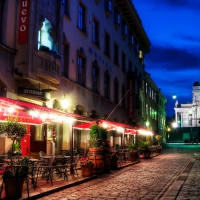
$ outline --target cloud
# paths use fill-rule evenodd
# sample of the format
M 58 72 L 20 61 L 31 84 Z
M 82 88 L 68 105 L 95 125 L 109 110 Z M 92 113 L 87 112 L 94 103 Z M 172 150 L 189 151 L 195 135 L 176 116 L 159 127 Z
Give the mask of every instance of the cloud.
M 154 1 L 149 1 L 149 4 L 152 4 L 156 6 L 156 7 L 158 6 L 163 8 L 163 6 L 166 10 L 166 6 L 171 8 L 178 9 L 183 9 L 181 8 L 189 9 L 198 10 L 199 12 L 200 4 L 199 0 L 161 0 L 163 1 L 157 0 L 152 0 Z
M 171 98 L 174 93 L 177 95 L 179 103 L 180 104 L 192 101 L 192 85 L 196 80 L 200 81 L 200 58 L 199 54 L 200 50 L 200 28 L 198 19 L 200 18 L 200 0 L 138 0 L 133 0 L 133 1 L 142 21 L 143 26 L 151 42 L 150 53 L 145 55 L 145 70 L 150 73 L 152 78 L 167 100 L 167 116 L 174 114 L 174 107 L 175 101 Z
M 163 68 L 167 70 L 174 71 L 188 69 L 188 68 L 191 70 L 195 69 L 199 69 L 200 58 L 199 54 L 200 48 L 198 47 L 193 47 L 193 49 L 185 48 L 178 48 L 170 46 L 154 46 L 152 45 L 150 53 L 146 55 L 146 60 L 145 58 L 146 66 L 153 68 L 151 69 L 156 69 L 159 67 Z
M 195 37 L 191 35 L 192 36 L 186 35 L 185 36 L 181 36 L 181 39 L 185 40 L 187 42 L 198 43 L 196 44 L 200 45 L 200 37 Z M 178 37 L 179 37 L 179 36 L 178 35 Z

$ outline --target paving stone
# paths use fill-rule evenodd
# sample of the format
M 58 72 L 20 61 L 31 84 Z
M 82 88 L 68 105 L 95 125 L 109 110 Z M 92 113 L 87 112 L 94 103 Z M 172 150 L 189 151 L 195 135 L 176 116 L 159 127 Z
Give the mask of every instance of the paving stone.
M 139 163 L 117 171 L 112 170 L 111 174 L 101 175 L 96 179 L 73 187 L 65 189 L 56 193 L 54 193 L 40 199 L 50 200 L 56 198 L 60 200 L 80 199 L 83 200 L 104 200 L 102 199 L 111 200 L 175 200 L 183 200 L 200 199 L 200 160 L 193 159 L 193 153 L 197 153 L 197 149 L 183 151 L 176 149 L 168 149 L 162 154 L 151 159 L 141 159 Z M 194 164 L 188 175 L 189 169 L 183 170 L 190 158 Z

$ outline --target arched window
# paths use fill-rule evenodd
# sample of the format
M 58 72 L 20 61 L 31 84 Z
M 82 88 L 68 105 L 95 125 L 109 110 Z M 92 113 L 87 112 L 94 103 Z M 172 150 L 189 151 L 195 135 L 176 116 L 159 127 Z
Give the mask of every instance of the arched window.
M 119 83 L 117 77 L 116 77 L 114 81 L 114 102 L 117 103 L 119 102 Z
M 38 32 L 38 48 L 39 50 L 41 46 L 43 46 L 48 47 L 51 51 L 53 48 L 53 39 L 50 34 L 52 29 L 51 24 L 46 18 L 45 19 L 42 23 L 42 27 L 41 28 Z
M 110 76 L 108 70 L 106 70 L 106 72 L 104 74 L 104 96 L 109 99 L 109 94 L 110 80 Z
M 93 61 L 92 70 L 92 88 L 94 92 L 98 93 L 98 89 L 99 79 L 99 69 L 97 60 L 95 59 L 94 63 Z
M 78 53 L 77 64 L 77 80 L 78 84 L 82 85 L 83 87 L 85 84 L 85 63 L 86 59 L 83 48 L 81 47 L 79 51 L 78 49 L 77 55 Z

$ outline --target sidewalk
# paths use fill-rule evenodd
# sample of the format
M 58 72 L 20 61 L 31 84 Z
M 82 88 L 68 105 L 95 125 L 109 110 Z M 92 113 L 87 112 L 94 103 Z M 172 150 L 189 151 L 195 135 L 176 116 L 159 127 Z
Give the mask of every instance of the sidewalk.
M 32 184 L 31 184 L 29 180 L 28 188 L 29 186 L 29 198 L 28 198 L 28 194 L 26 186 L 26 183 L 24 183 L 23 187 L 23 191 L 22 198 L 20 198 L 24 200 L 26 199 L 35 199 L 43 197 L 46 195 L 60 191 L 60 190 L 75 186 L 88 181 L 98 178 L 98 175 L 94 175 L 91 177 L 84 177 L 84 179 L 81 175 L 81 171 L 79 167 L 78 170 L 79 178 L 75 177 L 72 176 L 74 175 L 69 175 L 68 178 L 68 180 L 64 180 L 64 178 L 59 178 L 56 176 L 55 175 L 53 181 L 53 185 L 51 184 L 51 180 L 47 183 L 46 179 L 41 179 L 39 178 L 37 182 L 37 188 L 34 189 Z M 122 164 L 121 168 L 120 168 L 116 170 L 111 170 L 111 173 L 115 173 L 115 171 L 119 171 L 121 169 L 138 163 L 141 160 L 139 160 L 135 162 L 131 162 L 127 161 L 127 162 Z M 1 195 L 1 199 L 6 199 L 5 196 L 5 189 L 4 187 Z M 0 181 L 0 187 L 2 184 L 2 178 Z
M 191 200 L 189 199 L 195 200 L 199 200 L 200 198 L 200 151 L 196 154 L 194 154 L 193 158 L 190 159 L 183 168 L 178 175 L 174 178 L 173 182 L 169 188 L 165 193 L 161 199 L 162 200 L 175 200 L 173 199 L 180 200 Z
M 141 159 L 139 163 L 119 170 L 112 170 L 110 174 L 103 174 L 92 180 L 82 184 L 59 191 L 43 197 L 40 199 L 47 200 L 52 200 L 56 199 L 69 200 L 73 199 L 80 200 L 96 199 L 97 200 L 148 200 L 200 200 L 200 163 L 199 156 L 193 156 L 195 152 L 200 155 L 199 151 L 200 147 L 195 145 L 189 147 L 188 145 L 182 147 L 175 147 L 167 149 L 160 155 L 151 159 Z

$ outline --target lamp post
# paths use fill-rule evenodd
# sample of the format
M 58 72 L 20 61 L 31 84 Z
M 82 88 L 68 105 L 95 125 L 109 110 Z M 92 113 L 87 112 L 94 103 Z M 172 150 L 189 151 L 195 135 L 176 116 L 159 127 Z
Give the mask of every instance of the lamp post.
M 175 133 L 175 131 L 177 127 L 177 123 L 175 122 L 173 122 L 172 125 L 173 129 L 173 133 Z M 173 138 L 175 138 L 177 139 L 177 134 L 176 137 L 174 137 L 175 134 L 173 134 Z

